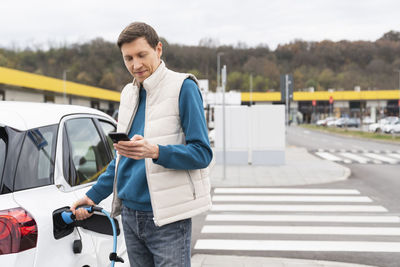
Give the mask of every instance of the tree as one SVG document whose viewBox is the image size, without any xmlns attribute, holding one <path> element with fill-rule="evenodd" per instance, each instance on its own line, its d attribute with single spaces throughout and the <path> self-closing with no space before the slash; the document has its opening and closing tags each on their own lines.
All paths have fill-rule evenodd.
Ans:
<svg viewBox="0 0 400 267">
<path fill-rule="evenodd" d="M 236 71 L 228 73 L 227 82 L 227 86 L 228 90 L 240 90 L 238 91 L 245 89 L 244 87 L 243 89 L 243 77 L 242 73 L 238 72 L 239 71 Z"/>
<path fill-rule="evenodd" d="M 325 69 L 324 69 L 318 77 L 319 84 L 321 85 L 322 89 L 328 89 L 334 87 L 335 75 L 333 71 L 327 68 Z"/>
<path fill-rule="evenodd" d="M 399 42 L 400 40 L 400 32 L 394 31 L 390 31 L 386 33 L 379 39 L 377 40 L 386 40 Z"/>
<path fill-rule="evenodd" d="M 317 81 L 313 79 L 309 79 L 306 83 L 306 87 L 308 88 L 312 88 L 311 87 L 315 89 L 313 90 L 317 90 L 319 86 L 318 82 Z"/>
<path fill-rule="evenodd" d="M 257 75 L 253 80 L 253 90 L 259 92 L 263 92 L 267 91 L 268 88 L 269 90 L 269 79 L 264 77 L 260 75 Z"/>
<path fill-rule="evenodd" d="M 102 78 L 99 83 L 99 86 L 103 88 L 110 89 L 115 89 L 117 85 L 116 86 L 116 81 L 113 73 L 112 72 L 108 72 L 104 74 L 103 74 Z"/>
</svg>

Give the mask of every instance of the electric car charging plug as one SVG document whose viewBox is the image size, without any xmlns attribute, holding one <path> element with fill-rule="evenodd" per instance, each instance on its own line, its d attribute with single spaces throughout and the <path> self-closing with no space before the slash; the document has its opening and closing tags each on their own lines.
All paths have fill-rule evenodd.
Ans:
<svg viewBox="0 0 400 267">
<path fill-rule="evenodd" d="M 89 213 L 93 213 L 95 211 L 100 212 L 106 215 L 110 222 L 112 226 L 113 236 L 113 251 L 110 253 L 109 258 L 111 262 L 111 266 L 114 267 L 115 262 L 119 262 L 124 263 L 124 262 L 123 258 L 119 257 L 116 252 L 117 250 L 117 228 L 115 224 L 114 220 L 109 213 L 102 208 L 97 206 L 90 206 L 84 205 L 86 206 L 80 206 L 76 208 L 78 209 L 83 208 L 87 210 Z M 76 218 L 74 214 L 70 211 L 62 211 L 61 216 L 62 220 L 68 225 L 73 223 L 76 222 Z"/>
<path fill-rule="evenodd" d="M 72 212 L 73 211 L 65 211 L 61 213 L 61 216 L 65 223 L 68 224 L 74 223 L 76 221 L 76 217 L 75 216 Z M 90 206 L 84 205 L 86 206 L 80 206 L 76 208 L 78 209 L 83 208 L 87 210 L 89 213 L 93 213 L 96 209 L 98 211 L 94 206 Z"/>
</svg>

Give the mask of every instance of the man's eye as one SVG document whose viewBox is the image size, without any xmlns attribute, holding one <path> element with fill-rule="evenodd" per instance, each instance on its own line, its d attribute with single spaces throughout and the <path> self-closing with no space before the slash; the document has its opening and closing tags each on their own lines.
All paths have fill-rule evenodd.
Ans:
<svg viewBox="0 0 400 267">
<path fill-rule="evenodd" d="M 126 62 L 127 61 L 131 61 L 132 59 L 132 57 L 125 57 Z"/>
</svg>

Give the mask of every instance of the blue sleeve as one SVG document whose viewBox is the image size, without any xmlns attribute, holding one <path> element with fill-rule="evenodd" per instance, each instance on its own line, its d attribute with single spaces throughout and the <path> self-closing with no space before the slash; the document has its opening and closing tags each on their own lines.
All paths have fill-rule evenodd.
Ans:
<svg viewBox="0 0 400 267">
<path fill-rule="evenodd" d="M 100 175 L 97 181 L 92 187 L 86 194 L 87 196 L 97 204 L 107 197 L 112 193 L 115 173 L 115 157 L 109 164 L 105 172 Z"/>
<path fill-rule="evenodd" d="M 167 145 L 165 146 L 159 145 L 159 158 L 153 162 L 166 168 L 175 169 L 201 169 L 207 167 L 210 163 L 212 159 L 212 151 L 209 142 L 207 129 L 201 93 L 196 83 L 190 79 L 186 79 L 183 83 L 179 98 L 179 110 L 182 127 L 185 135 L 186 145 Z"/>
</svg>

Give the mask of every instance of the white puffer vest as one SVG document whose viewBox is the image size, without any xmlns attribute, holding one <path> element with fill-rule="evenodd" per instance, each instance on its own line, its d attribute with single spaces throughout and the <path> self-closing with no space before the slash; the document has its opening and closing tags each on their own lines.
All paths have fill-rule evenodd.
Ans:
<svg viewBox="0 0 400 267">
<path fill-rule="evenodd" d="M 146 157 L 145 162 L 146 174 L 154 217 L 155 224 L 160 226 L 184 219 L 192 217 L 210 209 L 211 205 L 209 173 L 209 168 L 194 170 L 178 170 L 168 169 L 153 163 L 152 159 Z M 184 80 L 189 77 L 198 83 L 194 75 L 174 72 L 166 68 L 165 64 L 162 62 L 155 72 L 143 82 L 143 86 L 146 91 L 145 121 L 144 138 L 153 144 L 166 145 L 185 144 L 185 136 L 181 126 L 179 111 L 179 95 Z M 128 133 L 130 129 L 138 107 L 140 86 L 136 84 L 132 83 L 126 85 L 121 94 L 117 131 Z M 117 191 L 118 163 L 121 156 L 117 156 L 115 169 L 114 192 L 112 210 L 112 216 L 118 216 L 121 211 L 121 201 L 118 197 Z"/>
</svg>

